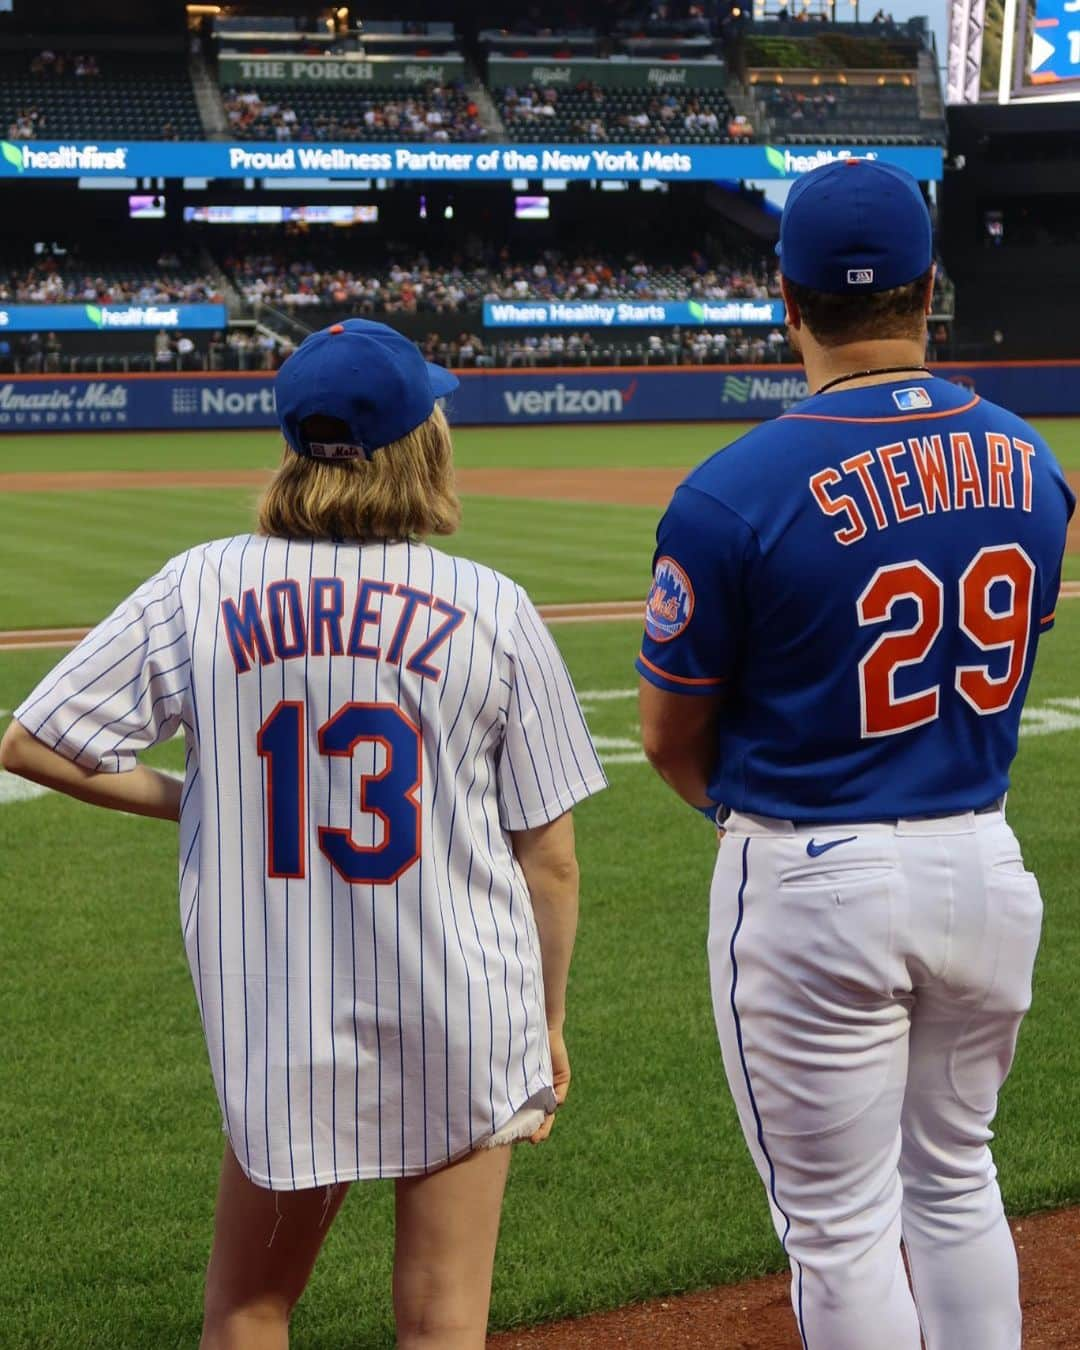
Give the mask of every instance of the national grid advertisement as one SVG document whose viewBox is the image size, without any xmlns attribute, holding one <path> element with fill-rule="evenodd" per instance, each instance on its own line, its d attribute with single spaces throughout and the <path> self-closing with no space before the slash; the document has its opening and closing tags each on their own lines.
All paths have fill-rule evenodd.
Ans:
<svg viewBox="0 0 1080 1350">
<path fill-rule="evenodd" d="M 803 370 L 789 366 L 732 366 L 701 368 L 505 371 L 465 372 L 448 408 L 451 421 L 461 425 L 528 425 L 533 424 L 758 420 L 778 416 L 808 395 Z M 276 425 L 272 375 L 177 375 L 80 377 L 0 377 L 0 432 L 268 428 Z M 1080 385 L 1075 364 L 943 365 L 938 373 L 1023 416 L 1080 414 Z"/>
</svg>

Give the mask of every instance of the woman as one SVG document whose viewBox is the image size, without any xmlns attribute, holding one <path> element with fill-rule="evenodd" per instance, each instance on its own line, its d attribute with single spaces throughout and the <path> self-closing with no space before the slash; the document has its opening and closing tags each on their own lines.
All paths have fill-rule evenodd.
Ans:
<svg viewBox="0 0 1080 1350">
<path fill-rule="evenodd" d="M 436 400 L 457 386 L 450 373 L 425 363 L 413 344 L 383 325 L 355 319 L 309 337 L 278 372 L 276 407 L 289 448 L 259 507 L 259 533 L 202 544 L 168 563 L 84 640 L 17 709 L 0 751 L 5 768 L 98 805 L 179 821 L 181 921 L 227 1137 L 206 1291 L 203 1350 L 264 1350 L 288 1345 L 288 1320 L 350 1181 L 384 1176 L 398 1179 L 394 1299 L 400 1347 L 469 1350 L 483 1345 L 509 1141 L 546 1138 L 571 1076 L 561 1029 L 578 900 L 571 807 L 605 782 L 560 656 L 524 591 L 499 573 L 418 542 L 457 527 L 449 430 Z M 183 729 L 188 747 L 184 785 L 136 763 L 136 753 Z"/>
</svg>

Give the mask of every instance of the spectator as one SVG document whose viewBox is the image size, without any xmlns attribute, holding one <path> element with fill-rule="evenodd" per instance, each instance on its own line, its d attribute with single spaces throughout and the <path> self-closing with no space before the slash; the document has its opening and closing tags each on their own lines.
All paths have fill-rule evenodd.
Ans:
<svg viewBox="0 0 1080 1350">
<path fill-rule="evenodd" d="M 213 279 L 202 275 L 184 275 L 184 269 L 175 253 L 166 252 L 159 257 L 157 269 L 145 275 L 132 275 L 140 270 L 128 268 L 128 275 L 106 277 L 92 272 L 76 257 L 45 256 L 36 260 L 30 268 L 0 274 L 0 298 L 26 303 L 111 303 L 220 302 L 221 298 Z M 161 275 L 164 270 L 175 266 L 178 275 Z"/>
<path fill-rule="evenodd" d="M 20 362 L 23 372 L 28 373 L 41 373 L 43 369 L 44 357 L 43 346 L 40 333 L 35 331 L 30 333 L 22 340 L 19 352 Z"/>
<path fill-rule="evenodd" d="M 55 332 L 48 332 L 44 346 L 44 372 L 53 373 L 58 372 L 61 367 L 61 356 L 62 350 L 60 340 Z"/>
<path fill-rule="evenodd" d="M 587 81 L 573 89 L 560 91 L 531 85 L 522 88 L 506 87 L 496 91 L 501 115 L 511 135 L 523 140 L 538 135 L 533 123 L 546 122 L 545 134 L 553 139 L 601 142 L 630 135 L 636 140 L 665 144 L 676 140 L 693 141 L 703 138 L 723 139 L 727 120 L 735 114 L 724 95 L 717 91 L 674 91 L 668 88 L 661 94 L 643 91 L 614 98 Z"/>
<path fill-rule="evenodd" d="M 475 366 L 477 350 L 476 344 L 470 335 L 464 332 L 459 335 L 457 347 L 458 362 L 462 368 L 469 368 Z"/>
<path fill-rule="evenodd" d="M 374 88 L 356 92 L 355 109 L 348 114 L 326 111 L 319 91 L 297 92 L 296 102 L 307 105 L 299 110 L 253 88 L 226 90 L 222 98 L 231 131 L 248 139 L 301 140 L 322 139 L 331 140 L 386 139 L 401 136 L 420 141 L 478 141 L 487 136 L 479 120 L 479 109 L 459 85 L 428 83 L 402 97 L 396 90 Z"/>
<path fill-rule="evenodd" d="M 220 331 L 214 331 L 208 345 L 208 366 L 211 371 L 220 371 L 225 369 L 226 364 L 227 348 L 224 337 Z"/>
<path fill-rule="evenodd" d="M 227 340 L 227 345 L 231 353 L 230 366 L 240 370 L 246 370 L 252 368 L 249 364 L 252 354 L 252 343 L 247 333 L 240 329 L 234 329 L 229 332 Z"/>
<path fill-rule="evenodd" d="M 153 345 L 155 365 L 160 369 L 171 368 L 175 366 L 175 354 L 172 340 L 166 330 L 160 330 L 155 336 Z"/>
<path fill-rule="evenodd" d="M 179 334 L 176 339 L 175 348 L 177 359 L 177 369 L 185 370 L 194 368 L 193 355 L 195 351 L 195 345 L 192 339 L 185 334 Z"/>
<path fill-rule="evenodd" d="M 951 337 L 948 325 L 943 321 L 939 321 L 931 327 L 929 340 L 928 353 L 928 360 L 940 360 L 948 358 L 951 344 Z"/>
<path fill-rule="evenodd" d="M 264 370 L 271 370 L 275 368 L 275 356 L 277 344 L 276 338 L 268 331 L 261 331 L 254 342 L 259 358 L 260 368 Z"/>
<path fill-rule="evenodd" d="M 527 266 L 502 258 L 490 264 L 435 266 L 425 257 L 368 271 L 321 265 L 312 260 L 290 261 L 283 256 L 246 251 L 225 263 L 238 289 L 250 303 L 264 302 L 292 309 L 324 306 L 370 314 L 400 311 L 447 313 L 478 306 L 483 300 L 524 299 L 694 299 L 763 298 L 780 295 L 776 266 L 758 261 L 741 266 L 710 262 L 699 254 L 680 265 L 648 265 L 637 256 L 605 259 L 584 255 L 572 259 L 551 250 Z"/>
</svg>

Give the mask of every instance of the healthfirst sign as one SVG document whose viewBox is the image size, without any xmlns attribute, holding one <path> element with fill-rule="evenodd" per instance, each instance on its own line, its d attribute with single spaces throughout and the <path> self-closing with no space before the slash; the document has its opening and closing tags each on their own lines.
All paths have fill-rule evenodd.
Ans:
<svg viewBox="0 0 1080 1350">
<path fill-rule="evenodd" d="M 784 323 L 784 306 L 781 300 L 755 300 L 734 299 L 672 302 L 650 300 L 620 301 L 595 301 L 581 300 L 544 302 L 522 301 L 484 301 L 483 324 L 487 328 L 620 327 L 639 327 L 725 325 L 776 325 Z"/>
<path fill-rule="evenodd" d="M 691 181 L 796 178 L 824 164 L 857 156 L 900 166 L 921 181 L 941 179 L 943 156 L 941 147 L 879 146 L 874 147 L 741 145 L 521 145 L 381 143 L 78 142 L 0 141 L 0 178 L 44 179 L 130 176 L 229 178 L 371 178 L 492 181 L 550 176 L 578 180 L 598 179 Z"/>
<path fill-rule="evenodd" d="M 223 55 L 219 59 L 219 81 L 224 86 L 274 83 L 323 86 L 355 85 L 416 87 L 431 84 L 446 84 L 462 79 L 464 71 L 463 57 L 440 57 L 428 60 L 407 60 L 388 57 L 308 56 L 277 56 Z"/>
<path fill-rule="evenodd" d="M 767 419 L 779 415 L 808 395 L 804 371 L 792 366 L 704 367 L 465 372 L 447 407 L 452 422 L 462 425 L 536 425 L 578 422 L 706 421 Z M 276 428 L 272 375 L 149 376 L 0 378 L 0 433 L 63 430 Z M 1080 414 L 1080 362 L 1040 365 L 939 365 L 938 373 L 1023 416 Z"/>
<path fill-rule="evenodd" d="M 229 321 L 225 305 L 205 304 L 117 305 L 71 304 L 27 304 L 21 305 L 0 306 L 0 332 L 60 331 L 102 332 L 148 330 L 224 329 Z"/>
<path fill-rule="evenodd" d="M 584 82 L 604 88 L 665 90 L 669 89 L 723 89 L 727 83 L 727 69 L 723 62 L 695 60 L 673 62 L 564 60 L 546 62 L 535 58 L 492 58 L 488 64 L 488 84 L 494 88 L 534 85 L 544 88 L 573 89 Z"/>
</svg>

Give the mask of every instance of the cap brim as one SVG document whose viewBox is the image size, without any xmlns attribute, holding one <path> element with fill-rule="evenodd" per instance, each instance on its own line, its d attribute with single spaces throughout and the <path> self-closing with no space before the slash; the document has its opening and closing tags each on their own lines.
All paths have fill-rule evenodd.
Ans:
<svg viewBox="0 0 1080 1350">
<path fill-rule="evenodd" d="M 427 368 L 433 392 L 437 399 L 447 396 L 459 388 L 459 379 L 445 367 L 429 362 Z"/>
</svg>

